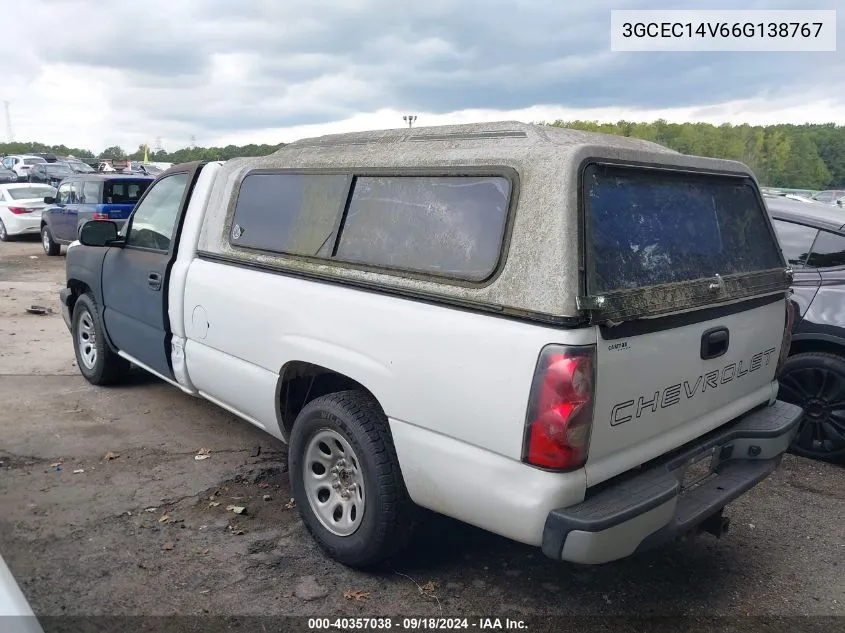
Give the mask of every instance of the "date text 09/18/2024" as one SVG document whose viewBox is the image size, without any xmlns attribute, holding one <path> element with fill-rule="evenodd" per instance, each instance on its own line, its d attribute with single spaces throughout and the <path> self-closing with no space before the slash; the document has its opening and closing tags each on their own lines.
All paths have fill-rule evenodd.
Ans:
<svg viewBox="0 0 845 633">
<path fill-rule="evenodd" d="M 378 617 L 370 618 L 362 617 L 360 618 L 309 618 L 308 628 L 315 631 L 322 630 L 346 630 L 350 631 L 361 630 L 387 630 L 394 629 L 401 630 L 446 630 L 453 629 L 472 630 L 525 630 L 529 627 L 524 620 L 498 617 L 462 618 L 406 617 L 402 618 Z"/>
</svg>

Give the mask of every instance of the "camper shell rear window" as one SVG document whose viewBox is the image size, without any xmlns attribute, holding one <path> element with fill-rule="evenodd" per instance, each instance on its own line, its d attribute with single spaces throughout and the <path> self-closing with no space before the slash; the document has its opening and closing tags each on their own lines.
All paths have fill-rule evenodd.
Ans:
<svg viewBox="0 0 845 633">
<path fill-rule="evenodd" d="M 756 188 L 750 179 L 712 174 L 682 172 L 619 165 L 591 164 L 585 168 L 582 182 L 585 218 L 586 284 L 587 294 L 594 296 L 612 292 L 713 277 L 769 270 L 784 267 L 777 243 Z"/>
</svg>

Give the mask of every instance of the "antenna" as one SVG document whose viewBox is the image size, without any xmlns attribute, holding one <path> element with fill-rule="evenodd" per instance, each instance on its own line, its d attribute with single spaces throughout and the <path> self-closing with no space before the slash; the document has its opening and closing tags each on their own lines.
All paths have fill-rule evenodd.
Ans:
<svg viewBox="0 0 845 633">
<path fill-rule="evenodd" d="M 7 141 L 10 143 L 14 142 L 14 137 L 11 123 L 10 106 L 10 101 L 4 101 L 4 105 L 6 122 L 6 129 Z"/>
</svg>

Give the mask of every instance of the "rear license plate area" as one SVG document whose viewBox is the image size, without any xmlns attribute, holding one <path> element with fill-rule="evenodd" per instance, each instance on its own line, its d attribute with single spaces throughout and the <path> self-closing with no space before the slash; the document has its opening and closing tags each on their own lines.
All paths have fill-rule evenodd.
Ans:
<svg viewBox="0 0 845 633">
<path fill-rule="evenodd" d="M 691 491 L 718 475 L 713 469 L 714 465 L 714 457 L 718 448 L 714 447 L 694 457 L 686 464 L 681 481 L 681 491 L 682 493 Z"/>
</svg>

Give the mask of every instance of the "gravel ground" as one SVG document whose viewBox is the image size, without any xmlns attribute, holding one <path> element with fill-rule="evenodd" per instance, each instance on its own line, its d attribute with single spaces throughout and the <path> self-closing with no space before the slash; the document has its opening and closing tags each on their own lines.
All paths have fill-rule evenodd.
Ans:
<svg viewBox="0 0 845 633">
<path fill-rule="evenodd" d="M 352 571 L 326 558 L 310 539 L 289 500 L 285 446 L 223 410 L 138 372 L 129 384 L 114 388 L 93 388 L 76 373 L 69 336 L 59 314 L 29 315 L 24 309 L 35 302 L 57 309 L 56 294 L 64 276 L 64 257 L 46 258 L 37 242 L 0 243 L 0 431 L 0 551 L 39 616 L 144 615 L 465 615 L 514 616 L 635 615 L 737 616 L 749 631 L 757 627 L 749 616 L 845 616 L 845 490 L 843 468 L 787 456 L 779 471 L 728 509 L 732 530 L 720 541 L 704 535 L 606 566 L 586 567 L 554 563 L 535 550 L 441 517 L 430 520 L 407 555 L 372 574 Z M 791 622 L 796 630 L 815 621 L 807 618 Z M 211 449 L 208 459 L 194 459 L 200 448 Z M 230 506 L 245 506 L 245 514 L 234 514 Z"/>
</svg>

